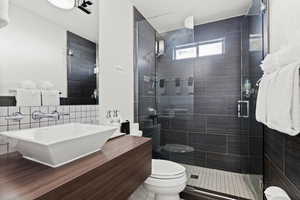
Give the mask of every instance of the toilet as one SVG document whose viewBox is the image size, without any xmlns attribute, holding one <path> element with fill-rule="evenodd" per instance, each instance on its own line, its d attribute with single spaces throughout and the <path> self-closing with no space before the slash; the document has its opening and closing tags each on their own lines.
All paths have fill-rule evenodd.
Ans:
<svg viewBox="0 0 300 200">
<path fill-rule="evenodd" d="M 150 192 L 155 194 L 155 200 L 180 200 L 179 194 L 183 191 L 186 186 L 187 182 L 186 169 L 181 165 L 171 161 L 164 160 L 160 160 L 152 159 L 152 173 L 150 177 L 148 177 L 144 183 L 144 187 Z"/>
<path fill-rule="evenodd" d="M 271 186 L 266 189 L 264 193 L 265 193 L 265 196 L 267 200 L 291 200 L 291 199 L 286 192 L 282 188 L 274 186 Z"/>
</svg>

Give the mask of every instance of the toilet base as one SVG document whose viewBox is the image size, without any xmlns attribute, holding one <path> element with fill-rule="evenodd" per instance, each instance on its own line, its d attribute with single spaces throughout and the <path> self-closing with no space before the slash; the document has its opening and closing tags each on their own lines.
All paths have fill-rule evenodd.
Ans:
<svg viewBox="0 0 300 200">
<path fill-rule="evenodd" d="M 166 195 L 162 194 L 155 194 L 155 200 L 180 200 L 180 198 L 179 194 L 172 194 L 174 195 L 170 194 Z"/>
<path fill-rule="evenodd" d="M 146 179 L 145 183 L 144 181 L 144 186 L 146 190 L 155 195 L 155 200 L 180 200 L 180 198 L 179 194 L 183 191 L 186 186 L 187 182 L 187 178 L 186 171 L 184 167 L 176 163 L 170 161 L 160 160 L 153 160 L 151 164 L 155 166 L 153 167 L 152 165 L 152 175 Z"/>
</svg>

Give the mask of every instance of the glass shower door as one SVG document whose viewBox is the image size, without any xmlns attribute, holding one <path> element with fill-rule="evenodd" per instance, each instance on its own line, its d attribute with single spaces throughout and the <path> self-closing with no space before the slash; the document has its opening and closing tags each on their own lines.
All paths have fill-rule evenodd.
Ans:
<svg viewBox="0 0 300 200">
<path fill-rule="evenodd" d="M 152 138 L 153 150 L 153 154 L 156 158 L 156 152 L 158 152 L 160 148 L 160 126 L 157 121 L 157 114 L 156 91 L 156 56 L 155 52 L 156 42 L 156 31 L 146 19 L 135 9 L 135 39 L 136 59 L 135 67 L 136 65 L 134 76 L 135 74 L 135 121 L 140 124 L 140 128 L 143 132 L 143 136 L 146 137 Z"/>
<path fill-rule="evenodd" d="M 189 136 L 189 127 L 193 125 L 194 115 L 194 103 L 195 81 L 194 76 L 195 60 L 198 56 L 198 47 L 194 40 L 194 30 L 184 28 L 160 34 L 157 35 L 157 41 L 163 41 L 165 48 L 163 54 L 157 54 L 156 72 L 157 88 L 156 87 L 158 115 L 161 135 L 160 148 L 158 154 L 160 158 L 174 161 L 180 163 L 185 163 L 194 164 L 194 147 L 190 145 Z"/>
</svg>

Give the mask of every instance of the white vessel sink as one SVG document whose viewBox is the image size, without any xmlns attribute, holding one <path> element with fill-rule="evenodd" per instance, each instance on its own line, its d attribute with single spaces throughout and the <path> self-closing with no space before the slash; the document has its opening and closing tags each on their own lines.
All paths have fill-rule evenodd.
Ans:
<svg viewBox="0 0 300 200">
<path fill-rule="evenodd" d="M 16 150 L 22 154 L 24 158 L 49 166 L 55 168 L 71 162 L 78 159 L 98 151 L 100 151 L 103 146 L 116 130 L 117 128 L 109 126 L 93 125 L 75 123 L 67 124 L 49 127 L 7 132 L 0 133 L 2 135 L 13 139 L 17 141 Z"/>
</svg>

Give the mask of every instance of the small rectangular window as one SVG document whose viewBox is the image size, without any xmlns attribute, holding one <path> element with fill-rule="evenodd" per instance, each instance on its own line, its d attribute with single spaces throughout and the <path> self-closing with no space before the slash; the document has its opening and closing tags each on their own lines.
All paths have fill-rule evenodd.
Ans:
<svg viewBox="0 0 300 200">
<path fill-rule="evenodd" d="M 176 60 L 188 59 L 217 55 L 223 55 L 224 53 L 224 38 L 220 39 L 198 43 L 191 43 L 183 45 L 177 46 L 174 48 L 173 55 L 173 59 Z"/>
<path fill-rule="evenodd" d="M 175 59 L 178 60 L 192 58 L 196 58 L 197 56 L 197 47 L 186 47 L 184 48 L 179 48 L 175 50 Z"/>
<path fill-rule="evenodd" d="M 223 40 L 217 40 L 219 41 L 214 41 L 212 42 L 199 44 L 198 49 L 198 56 L 200 57 L 216 55 L 222 55 L 224 50 L 224 44 Z"/>
</svg>

